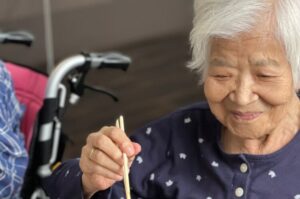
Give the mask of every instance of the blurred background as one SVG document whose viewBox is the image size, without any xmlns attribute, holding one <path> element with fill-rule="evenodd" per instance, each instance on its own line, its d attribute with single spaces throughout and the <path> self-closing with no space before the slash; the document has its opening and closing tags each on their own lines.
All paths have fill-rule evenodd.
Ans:
<svg viewBox="0 0 300 199">
<path fill-rule="evenodd" d="M 124 114 L 126 130 L 129 135 L 137 128 L 178 108 L 203 99 L 202 87 L 196 85 L 198 80 L 197 76 L 184 67 L 189 60 L 191 55 L 189 47 L 189 33 L 192 23 L 192 1 L 182 0 L 59 0 L 50 1 L 51 9 L 53 33 L 53 41 L 55 64 L 67 57 L 82 52 L 95 52 L 118 51 L 130 56 L 133 61 L 127 72 L 104 70 L 92 71 L 87 78 L 88 83 L 106 87 L 114 91 L 121 100 L 116 103 L 107 96 L 89 91 L 86 92 L 77 105 L 67 107 L 63 123 L 63 130 L 71 140 L 67 146 L 64 157 L 71 158 L 79 156 L 88 133 L 96 131 L 104 125 L 112 125 L 119 114 Z M 1 0 L 0 5 L 0 31 L 25 30 L 30 31 L 36 37 L 32 47 L 28 47 L 17 45 L 0 45 L 0 58 L 27 65 L 42 71 L 46 72 L 46 53 L 44 23 L 43 0 L 29 0 L 25 1 L 13 0 Z"/>
</svg>

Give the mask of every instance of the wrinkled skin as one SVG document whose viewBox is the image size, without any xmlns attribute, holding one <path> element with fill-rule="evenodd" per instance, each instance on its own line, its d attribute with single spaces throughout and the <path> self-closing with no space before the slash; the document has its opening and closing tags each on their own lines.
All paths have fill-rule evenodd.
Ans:
<svg viewBox="0 0 300 199">
<path fill-rule="evenodd" d="M 270 34 L 263 34 L 256 31 L 245 34 L 241 34 L 233 39 L 226 39 L 216 38 L 212 40 L 212 43 L 207 74 L 204 84 L 204 89 L 207 100 L 213 113 L 224 126 L 222 134 L 222 144 L 225 151 L 231 153 L 268 154 L 280 149 L 292 139 L 299 128 L 299 100 L 296 94 L 290 65 L 286 58 L 285 52 L 280 42 Z"/>
</svg>

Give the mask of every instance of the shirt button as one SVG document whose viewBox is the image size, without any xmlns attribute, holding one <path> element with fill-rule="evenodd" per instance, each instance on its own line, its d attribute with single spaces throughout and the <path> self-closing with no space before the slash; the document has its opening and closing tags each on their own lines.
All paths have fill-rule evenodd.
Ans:
<svg viewBox="0 0 300 199">
<path fill-rule="evenodd" d="M 240 187 L 239 187 L 235 189 L 235 196 L 238 197 L 242 197 L 244 194 L 244 189 Z"/>
<path fill-rule="evenodd" d="M 240 170 L 242 173 L 246 173 L 248 171 L 248 167 L 246 163 L 242 163 L 240 166 Z"/>
</svg>

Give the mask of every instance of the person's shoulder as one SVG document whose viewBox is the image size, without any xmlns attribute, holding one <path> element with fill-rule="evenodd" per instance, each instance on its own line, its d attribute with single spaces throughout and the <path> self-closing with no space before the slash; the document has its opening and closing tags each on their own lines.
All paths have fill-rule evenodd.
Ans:
<svg viewBox="0 0 300 199">
<path fill-rule="evenodd" d="M 16 93 L 15 93 L 13 81 L 10 73 L 7 69 L 5 63 L 0 60 L 0 94 L 2 94 L 0 98 L 1 98 L 0 110 L 0 114 L 2 117 L 2 121 L 5 121 L 5 125 L 7 121 L 14 121 L 9 123 L 9 124 L 18 126 L 22 116 L 24 109 L 20 104 L 16 97 Z M 5 116 L 2 114 L 6 114 Z"/>
<path fill-rule="evenodd" d="M 0 70 L 4 70 L 5 69 L 5 65 L 3 61 L 1 59 L 0 62 Z"/>
<path fill-rule="evenodd" d="M 8 74 L 8 72 L 5 66 L 5 64 L 1 59 L 0 61 L 0 74 L 1 76 L 5 76 L 5 78 Z"/>
<path fill-rule="evenodd" d="M 0 89 L 2 90 L 4 89 L 11 90 L 12 84 L 11 76 L 8 70 L 6 69 L 5 64 L 4 62 L 0 60 L 0 87 L 1 87 Z"/>
</svg>

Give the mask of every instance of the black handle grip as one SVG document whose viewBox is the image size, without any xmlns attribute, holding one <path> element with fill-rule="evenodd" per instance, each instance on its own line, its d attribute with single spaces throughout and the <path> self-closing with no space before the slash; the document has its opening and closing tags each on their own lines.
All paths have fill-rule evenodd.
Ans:
<svg viewBox="0 0 300 199">
<path fill-rule="evenodd" d="M 126 71 L 128 68 L 130 64 L 131 63 L 113 63 L 103 62 L 99 68 L 103 68 L 116 69 L 120 69 L 124 71 Z"/>
<path fill-rule="evenodd" d="M 25 39 L 13 38 L 6 38 L 6 40 L 5 38 L 3 42 L 4 44 L 6 43 L 21 44 L 27 46 L 31 47 L 29 46 L 31 46 L 33 41 L 29 39 Z"/>
<path fill-rule="evenodd" d="M 91 67 L 94 68 L 103 69 L 101 68 L 120 69 L 126 71 L 131 63 L 131 59 L 127 56 L 124 55 L 120 53 L 114 52 L 109 52 L 107 53 L 81 53 L 85 56 L 86 60 L 86 65 Z"/>
<path fill-rule="evenodd" d="M 0 32 L 0 43 L 9 43 L 20 44 L 28 46 L 31 46 L 34 40 L 34 37 L 30 32 L 26 31 L 14 31 L 12 32 Z"/>
</svg>

